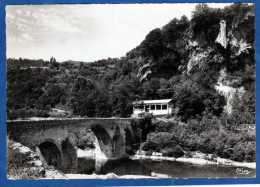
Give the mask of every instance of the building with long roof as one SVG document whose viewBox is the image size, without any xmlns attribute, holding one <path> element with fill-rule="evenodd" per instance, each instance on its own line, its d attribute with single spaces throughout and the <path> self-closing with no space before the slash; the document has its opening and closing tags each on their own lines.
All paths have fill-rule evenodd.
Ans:
<svg viewBox="0 0 260 187">
<path fill-rule="evenodd" d="M 162 99 L 158 100 L 146 100 L 134 101 L 133 104 L 133 112 L 132 116 L 134 117 L 138 117 L 145 113 L 149 113 L 155 116 L 159 116 L 168 115 L 172 114 L 173 106 L 171 102 L 172 102 L 172 99 Z"/>
</svg>

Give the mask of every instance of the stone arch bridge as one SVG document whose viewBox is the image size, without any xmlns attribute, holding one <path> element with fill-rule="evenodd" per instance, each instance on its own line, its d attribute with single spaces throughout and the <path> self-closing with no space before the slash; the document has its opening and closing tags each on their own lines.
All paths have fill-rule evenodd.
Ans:
<svg viewBox="0 0 260 187">
<path fill-rule="evenodd" d="M 142 119 L 124 118 L 70 118 L 68 119 L 33 120 L 13 120 L 7 121 L 8 138 L 15 141 L 19 142 L 24 145 L 27 146 L 36 151 L 40 151 L 41 155 L 48 164 L 52 165 L 66 173 L 73 173 L 77 172 L 78 163 L 77 154 L 77 133 L 83 130 L 92 131 L 96 138 L 96 141 L 99 145 L 100 154 L 104 156 L 100 158 L 95 158 L 96 162 L 96 168 L 105 163 L 105 160 L 118 159 L 128 156 L 127 151 L 127 147 L 140 143 L 138 132 L 141 132 L 139 127 L 142 122 Z"/>
</svg>

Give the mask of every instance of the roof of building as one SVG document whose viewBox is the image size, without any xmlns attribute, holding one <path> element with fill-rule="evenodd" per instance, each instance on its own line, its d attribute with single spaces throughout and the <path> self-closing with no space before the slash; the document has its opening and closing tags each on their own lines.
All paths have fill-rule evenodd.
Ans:
<svg viewBox="0 0 260 187">
<path fill-rule="evenodd" d="M 164 104 L 168 103 L 172 101 L 172 99 L 162 99 L 158 100 L 144 100 L 134 101 L 133 104 Z"/>
</svg>

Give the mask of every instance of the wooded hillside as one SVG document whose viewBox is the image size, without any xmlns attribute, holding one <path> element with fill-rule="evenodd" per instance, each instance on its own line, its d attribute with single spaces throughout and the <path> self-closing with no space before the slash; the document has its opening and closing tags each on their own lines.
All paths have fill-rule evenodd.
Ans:
<svg viewBox="0 0 260 187">
<path fill-rule="evenodd" d="M 210 8 L 203 4 L 199 4 L 194 11 L 190 21 L 184 16 L 180 19 L 174 19 L 163 27 L 152 30 L 138 46 L 127 53 L 124 57 L 113 59 L 105 59 L 90 63 L 68 61 L 64 62 L 58 62 L 52 57 L 50 61 L 23 59 L 7 59 L 7 65 L 8 119 L 36 116 L 48 117 L 51 108 L 60 108 L 71 112 L 71 116 L 106 117 L 117 116 L 126 117 L 132 115 L 132 101 L 143 99 L 158 99 L 173 98 L 176 110 L 172 115 L 177 119 L 186 122 L 192 119 L 200 120 L 205 116 L 215 116 L 219 118 L 227 115 L 223 111 L 228 99 L 215 88 L 220 78 L 225 86 L 236 89 L 243 88 L 243 92 L 235 94 L 232 100 L 233 106 L 232 113 L 227 116 L 230 124 L 255 123 L 255 69 L 254 46 L 254 7 L 243 4 L 235 4 L 224 9 L 216 9 Z M 219 22 L 225 19 L 227 27 L 227 47 L 225 48 L 215 41 L 220 29 Z M 225 72 L 225 76 L 220 77 L 221 70 Z"/>
</svg>

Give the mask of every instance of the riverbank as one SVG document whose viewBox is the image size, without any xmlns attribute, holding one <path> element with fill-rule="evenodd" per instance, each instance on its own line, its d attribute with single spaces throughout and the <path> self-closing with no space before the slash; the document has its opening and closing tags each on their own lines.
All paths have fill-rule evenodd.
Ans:
<svg viewBox="0 0 260 187">
<path fill-rule="evenodd" d="M 256 169 L 256 162 L 239 162 L 228 159 L 218 157 L 214 157 L 213 154 L 207 154 L 199 152 L 193 152 L 188 156 L 190 157 L 183 155 L 185 156 L 177 158 L 164 156 L 163 157 L 161 153 L 153 152 L 153 154 L 151 155 L 146 155 L 145 151 L 137 151 L 137 152 L 134 156 L 130 157 L 131 159 L 135 160 L 139 160 L 146 159 L 156 161 L 173 161 L 185 163 L 188 163 L 196 165 L 216 165 L 227 166 L 240 167 L 252 169 Z"/>
<path fill-rule="evenodd" d="M 168 178 L 171 176 L 155 173 L 151 173 L 151 176 L 143 175 L 124 175 L 120 176 L 114 173 L 100 174 L 94 174 L 96 173 L 90 174 L 63 174 L 63 173 L 56 170 L 51 171 L 50 169 L 47 173 L 46 171 L 46 177 L 40 179 L 149 179 L 164 178 Z"/>
<path fill-rule="evenodd" d="M 69 179 L 143 179 L 160 178 L 155 176 L 153 177 L 154 176 L 137 175 L 124 175 L 120 176 L 113 173 L 109 173 L 104 175 L 93 174 L 89 175 L 83 174 L 66 174 L 65 177 Z"/>
</svg>

